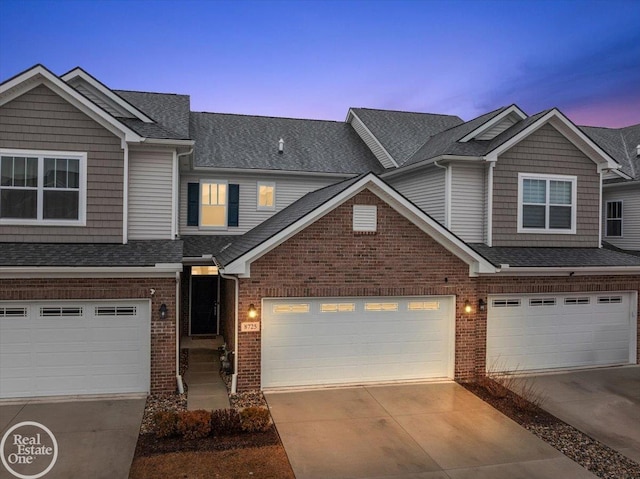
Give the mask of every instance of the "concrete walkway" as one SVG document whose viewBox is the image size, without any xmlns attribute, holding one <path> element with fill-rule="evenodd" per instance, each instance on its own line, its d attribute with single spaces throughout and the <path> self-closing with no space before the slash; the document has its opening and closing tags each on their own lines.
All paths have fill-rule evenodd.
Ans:
<svg viewBox="0 0 640 479">
<path fill-rule="evenodd" d="M 541 406 L 555 416 L 635 461 L 640 463 L 640 366 L 630 366 L 595 369 L 525 377 L 519 382 L 530 381 L 545 399 Z"/>
<path fill-rule="evenodd" d="M 187 410 L 194 410 L 202 409 L 209 410 L 224 409 L 230 407 L 227 389 L 225 384 L 220 375 L 220 352 L 216 349 L 195 349 L 191 348 L 189 351 L 189 367 L 183 378 L 188 387 L 187 402 Z"/>
<path fill-rule="evenodd" d="M 539 479 L 558 478 L 569 479 L 596 478 L 592 474 L 457 384 L 448 382 L 441 383 L 388 385 L 265 394 L 275 423 L 297 479 L 379 478 L 390 479 L 503 479 L 524 478 Z"/>
</svg>

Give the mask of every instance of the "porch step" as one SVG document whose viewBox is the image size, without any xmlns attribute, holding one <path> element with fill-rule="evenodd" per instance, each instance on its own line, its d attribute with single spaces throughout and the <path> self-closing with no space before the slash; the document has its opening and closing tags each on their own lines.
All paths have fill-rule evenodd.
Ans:
<svg viewBox="0 0 640 479">
<path fill-rule="evenodd" d="M 219 373 L 220 367 L 220 352 L 215 349 L 208 349 L 189 349 L 189 366 L 184 376 L 184 380 L 188 386 L 187 405 L 187 410 L 195 410 L 199 409 L 212 410 L 229 408 L 230 405 L 226 386 Z"/>
</svg>

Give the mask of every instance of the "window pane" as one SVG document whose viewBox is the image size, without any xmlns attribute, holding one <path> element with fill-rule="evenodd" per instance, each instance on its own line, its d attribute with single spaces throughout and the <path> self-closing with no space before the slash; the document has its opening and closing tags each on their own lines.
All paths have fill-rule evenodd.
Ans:
<svg viewBox="0 0 640 479">
<path fill-rule="evenodd" d="M 264 185 L 260 185 L 259 190 L 259 206 L 270 207 L 274 205 L 273 198 L 273 194 L 274 190 L 273 186 Z"/>
<path fill-rule="evenodd" d="M 218 187 L 218 197 L 217 204 L 220 205 L 225 205 L 226 203 L 226 184 L 219 184 Z"/>
<path fill-rule="evenodd" d="M 216 185 L 213 185 L 205 183 L 206 184 L 202 184 L 202 205 L 209 205 L 210 203 L 210 195 L 211 187 Z"/>
<path fill-rule="evenodd" d="M 5 190 L 0 191 L 0 217 L 5 218 L 10 218 L 33 219 L 37 218 L 37 190 Z"/>
<path fill-rule="evenodd" d="M 571 229 L 571 207 L 559 206 L 550 206 L 550 210 L 549 227 L 552 229 Z"/>
<path fill-rule="evenodd" d="M 13 157 L 9 157 L 3 156 L 0 160 L 0 186 L 12 186 Z"/>
<path fill-rule="evenodd" d="M 545 206 L 529 205 L 523 205 L 523 228 L 545 228 Z"/>
<path fill-rule="evenodd" d="M 27 187 L 37 187 L 38 181 L 38 158 L 26 158 L 26 180 L 25 182 Z"/>
<path fill-rule="evenodd" d="M 44 158 L 44 187 L 54 187 L 56 179 L 56 160 L 51 158 Z"/>
<path fill-rule="evenodd" d="M 79 160 L 75 160 L 71 159 L 72 160 L 68 160 L 68 181 L 67 188 L 79 188 Z"/>
<path fill-rule="evenodd" d="M 19 157 L 14 157 L 13 183 L 13 186 L 22 187 L 26 186 L 26 173 L 25 158 Z"/>
<path fill-rule="evenodd" d="M 63 159 L 56 159 L 56 182 L 55 186 L 59 188 L 67 188 L 67 160 Z"/>
<path fill-rule="evenodd" d="M 523 203 L 531 203 L 546 204 L 546 180 L 524 179 L 523 184 Z"/>
<path fill-rule="evenodd" d="M 550 183 L 550 203 L 553 204 L 571 205 L 572 195 L 572 183 L 565 181 L 559 181 L 552 180 Z"/>
<path fill-rule="evenodd" d="M 611 219 L 606 221 L 606 236 L 613 237 L 620 237 L 622 234 L 622 221 L 618 219 Z"/>
<path fill-rule="evenodd" d="M 201 225 L 206 226 L 226 226 L 226 208 L 223 206 L 214 206 L 202 205 L 202 212 Z"/>
<path fill-rule="evenodd" d="M 75 191 L 65 191 L 45 190 L 43 200 L 43 219 L 78 219 L 79 192 Z"/>
<path fill-rule="evenodd" d="M 622 219 L 622 201 L 616 201 L 614 202 L 607 202 L 607 219 Z"/>
</svg>

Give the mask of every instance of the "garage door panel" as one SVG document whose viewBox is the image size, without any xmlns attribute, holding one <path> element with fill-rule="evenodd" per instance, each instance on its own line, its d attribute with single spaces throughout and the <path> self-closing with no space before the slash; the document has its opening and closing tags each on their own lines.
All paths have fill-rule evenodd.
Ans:
<svg viewBox="0 0 640 479">
<path fill-rule="evenodd" d="M 262 348 L 262 387 L 304 386 L 319 384 L 332 384 L 440 377 L 447 377 L 449 373 L 449 343 L 453 321 L 449 297 L 432 298 L 344 298 L 264 299 L 263 306 Z M 432 310 L 409 311 L 408 303 L 417 300 L 428 301 Z M 282 312 L 302 304 L 308 305 L 308 312 L 300 314 Z M 389 310 L 369 311 L 365 308 L 388 308 Z M 348 310 L 337 311 L 337 304 Z"/>
<path fill-rule="evenodd" d="M 574 293 L 555 295 L 514 295 L 489 298 L 487 333 L 487 368 L 499 370 L 531 370 L 628 363 L 631 359 L 630 342 L 635 330 L 630 319 L 630 293 Z M 520 302 L 520 306 L 496 307 L 495 301 L 502 305 L 507 299 Z M 542 299 L 556 303 L 551 305 L 538 305 Z M 615 301 L 611 303 L 601 303 L 602 298 Z M 576 298 L 585 303 L 577 305 Z"/>
<path fill-rule="evenodd" d="M 0 397 L 23 397 L 48 395 L 148 392 L 150 380 L 150 324 L 149 301 L 103 301 L 99 303 L 88 301 L 74 303 L 49 301 L 22 304 L 28 308 L 29 314 L 21 318 L 0 318 L 0 369 Z M 62 307 L 75 308 L 82 316 L 40 316 L 43 307 L 53 314 Z M 98 304 L 102 307 L 107 316 L 95 315 Z M 124 307 L 125 316 L 117 316 L 118 312 L 114 306 Z"/>
</svg>

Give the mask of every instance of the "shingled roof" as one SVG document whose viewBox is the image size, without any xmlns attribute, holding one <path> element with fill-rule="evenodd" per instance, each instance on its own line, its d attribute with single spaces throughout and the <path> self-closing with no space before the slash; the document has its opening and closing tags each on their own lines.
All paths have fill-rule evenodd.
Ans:
<svg viewBox="0 0 640 479">
<path fill-rule="evenodd" d="M 142 111 L 159 124 L 163 128 L 174 134 L 173 138 L 188 139 L 190 134 L 189 129 L 190 97 L 186 95 L 159 93 L 144 92 L 121 90 L 114 90 L 115 93 Z"/>
<path fill-rule="evenodd" d="M 583 126 L 580 127 L 584 133 L 594 141 L 621 165 L 622 172 L 635 179 L 640 179 L 640 158 L 637 154 L 637 146 L 640 145 L 640 124 L 618 129 Z"/>
<path fill-rule="evenodd" d="M 0 243 L 0 267 L 22 266 L 108 267 L 121 267 L 154 266 L 160 263 L 181 263 L 183 243 L 179 240 L 154 240 L 150 241 L 131 241 L 126 244 L 72 243 Z"/>
<path fill-rule="evenodd" d="M 191 135 L 196 141 L 194 152 L 194 167 L 205 167 L 259 169 L 351 174 L 358 174 L 371 171 L 380 173 L 383 168 L 365 144 L 349 124 L 342 122 L 254 116 L 216 113 L 193 113 L 191 115 Z M 281 137 L 284 141 L 284 149 L 282 153 L 278 153 L 278 143 Z"/>
<path fill-rule="evenodd" d="M 402 164 L 425 143 L 427 139 L 438 133 L 463 123 L 462 119 L 457 116 L 449 115 L 400 111 L 363 108 L 350 108 L 366 126 L 398 164 Z"/>
</svg>

